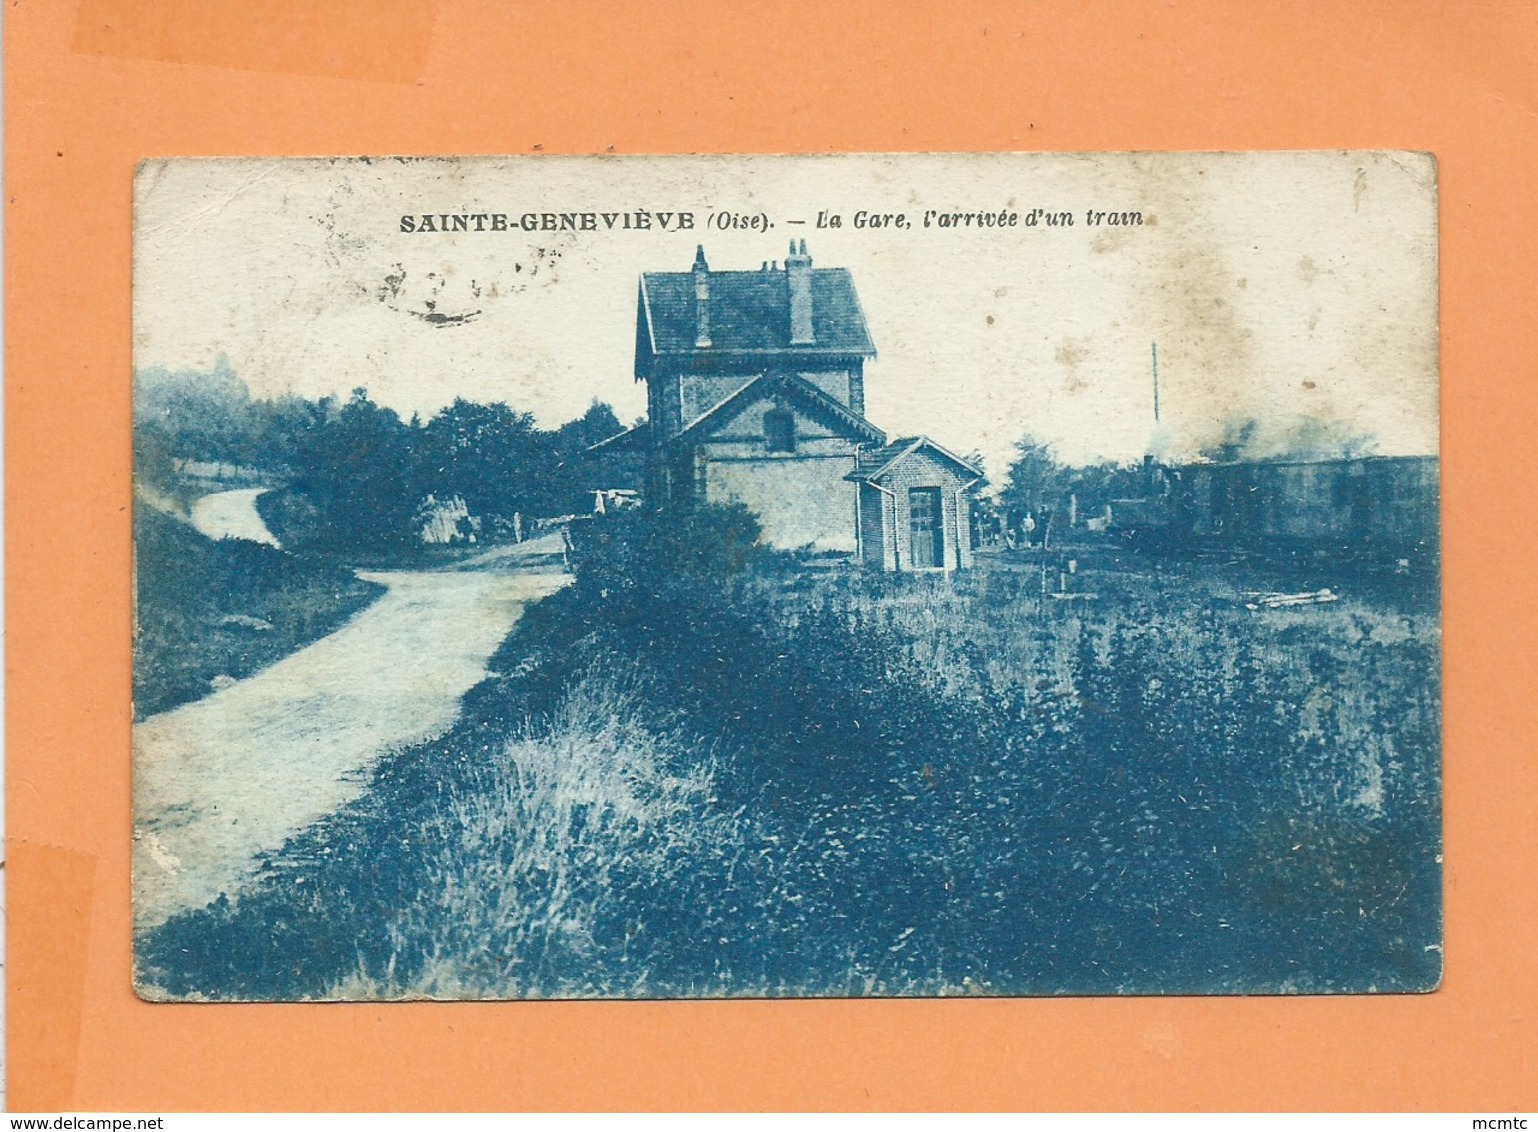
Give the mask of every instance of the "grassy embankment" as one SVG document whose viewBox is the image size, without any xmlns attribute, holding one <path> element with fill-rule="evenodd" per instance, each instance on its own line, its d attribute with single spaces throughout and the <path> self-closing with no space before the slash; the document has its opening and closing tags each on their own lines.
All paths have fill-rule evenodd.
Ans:
<svg viewBox="0 0 1538 1132">
<path fill-rule="evenodd" d="M 327 634 L 384 591 L 383 587 L 361 580 L 347 570 L 302 560 L 266 545 L 236 539 L 210 540 L 188 525 L 141 503 L 134 513 L 137 606 L 134 648 L 134 697 L 135 719 L 158 713 L 209 694 L 220 677 L 241 679 Z"/>
<path fill-rule="evenodd" d="M 709 531 L 661 530 L 619 519 L 587 531 L 576 585 L 529 610 L 448 736 L 385 761 L 365 798 L 287 845 L 251 893 L 175 920 L 138 942 L 141 975 L 171 993 L 240 998 L 412 995 L 453 997 L 723 994 L 1064 993 L 1428 988 L 1439 974 L 1439 644 L 1435 616 L 1356 603 L 1259 613 L 1243 609 L 1230 582 L 1194 580 L 1189 571 L 1081 574 L 1094 602 L 1043 599 L 1035 574 L 978 571 L 954 580 L 804 572 L 749 548 L 742 519 L 708 515 Z"/>
</svg>

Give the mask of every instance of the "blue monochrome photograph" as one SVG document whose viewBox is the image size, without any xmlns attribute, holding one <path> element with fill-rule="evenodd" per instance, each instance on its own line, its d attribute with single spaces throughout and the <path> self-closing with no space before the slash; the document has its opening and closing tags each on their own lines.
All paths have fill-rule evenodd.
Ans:
<svg viewBox="0 0 1538 1132">
<path fill-rule="evenodd" d="M 133 394 L 133 990 L 161 1002 L 1425 993 L 1442 981 L 1441 692 L 1436 163 L 1428 153 L 1337 152 L 160 160 L 142 163 L 135 179 Z"/>
</svg>

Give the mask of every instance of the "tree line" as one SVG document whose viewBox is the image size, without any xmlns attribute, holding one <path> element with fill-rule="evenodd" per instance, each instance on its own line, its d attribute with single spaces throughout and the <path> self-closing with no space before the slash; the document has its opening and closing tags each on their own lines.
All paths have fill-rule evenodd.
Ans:
<svg viewBox="0 0 1538 1132">
<path fill-rule="evenodd" d="M 277 532 L 293 549 L 385 549 L 418 543 L 424 502 L 458 497 L 490 532 L 545 516 L 571 513 L 586 503 L 579 464 L 585 448 L 623 429 L 611 408 L 595 400 L 583 415 L 553 430 L 541 429 L 532 414 L 499 402 L 488 404 L 458 399 L 431 417 L 405 419 L 358 387 L 348 396 L 253 398 L 244 383 L 222 362 L 210 373 L 172 373 L 155 369 L 137 373 L 134 403 L 135 474 L 158 487 L 171 484 L 190 460 L 234 464 L 267 474 L 276 487 L 269 497 L 272 514 L 287 530 Z"/>
</svg>

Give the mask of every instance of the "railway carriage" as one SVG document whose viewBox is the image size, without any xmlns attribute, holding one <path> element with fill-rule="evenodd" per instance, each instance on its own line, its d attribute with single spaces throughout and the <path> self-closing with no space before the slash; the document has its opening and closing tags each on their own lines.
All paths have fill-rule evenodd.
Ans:
<svg viewBox="0 0 1538 1132">
<path fill-rule="evenodd" d="M 1397 561 L 1425 561 L 1436 558 L 1439 535 L 1439 470 L 1436 456 L 1370 456 L 1327 460 L 1244 461 L 1150 466 L 1148 495 L 1142 499 L 1113 501 L 1111 529 L 1133 545 L 1173 549 L 1223 547 L 1260 551 L 1275 550 L 1345 556 L 1391 556 Z"/>
</svg>

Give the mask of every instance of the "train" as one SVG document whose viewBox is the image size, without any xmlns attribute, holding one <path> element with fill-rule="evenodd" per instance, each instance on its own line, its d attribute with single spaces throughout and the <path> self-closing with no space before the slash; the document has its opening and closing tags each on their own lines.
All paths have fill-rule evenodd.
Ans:
<svg viewBox="0 0 1538 1132">
<path fill-rule="evenodd" d="M 1285 552 L 1346 558 L 1387 560 L 1401 569 L 1436 562 L 1440 548 L 1439 462 L 1436 456 L 1362 456 L 1349 458 L 1235 461 L 1171 465 L 1145 461 L 1146 491 L 1144 497 L 1111 501 L 1107 530 L 1131 546 L 1166 551 L 1217 549 L 1257 552 Z"/>
</svg>

